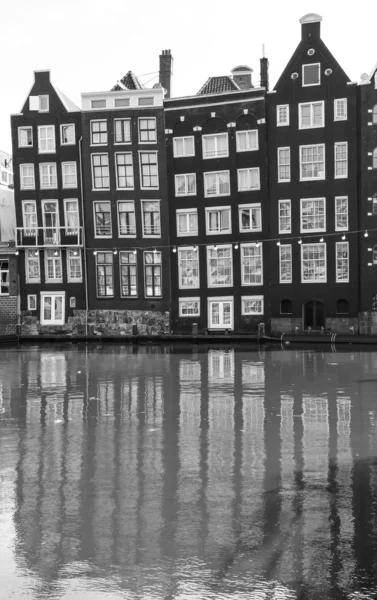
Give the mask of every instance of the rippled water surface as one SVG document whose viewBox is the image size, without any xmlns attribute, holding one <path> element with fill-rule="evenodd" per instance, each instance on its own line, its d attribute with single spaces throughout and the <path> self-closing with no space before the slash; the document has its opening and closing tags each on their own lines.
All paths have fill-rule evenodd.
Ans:
<svg viewBox="0 0 377 600">
<path fill-rule="evenodd" d="M 0 347 L 0 599 L 88 600 L 119 599 L 183 600 L 194 599 L 376 599 L 377 581 L 377 351 L 328 352 L 242 348 L 96 346 L 53 346 Z"/>
</svg>

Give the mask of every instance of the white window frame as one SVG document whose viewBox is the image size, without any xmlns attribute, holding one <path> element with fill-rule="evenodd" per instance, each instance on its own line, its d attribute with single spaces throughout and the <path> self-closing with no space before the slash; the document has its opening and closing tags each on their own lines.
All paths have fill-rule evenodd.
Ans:
<svg viewBox="0 0 377 600">
<path fill-rule="evenodd" d="M 325 180 L 326 176 L 326 161 L 325 148 L 325 144 L 312 144 L 308 145 L 299 145 L 299 152 L 300 174 L 300 181 L 310 181 Z M 311 177 L 303 177 L 302 149 L 303 150 L 309 148 L 318 148 L 316 149 L 323 148 L 323 176 Z M 313 161 L 311 164 L 314 165 L 316 161 Z M 311 163 L 303 163 L 305 164 L 309 164 Z"/>
<path fill-rule="evenodd" d="M 65 231 L 65 235 L 78 235 L 79 231 L 80 224 L 79 203 L 77 198 L 65 198 L 64 201 L 64 215 Z M 77 226 L 70 226 L 67 224 L 68 220 L 68 215 L 71 211 L 67 211 L 67 206 L 69 202 L 76 202 L 77 210 L 76 212 L 77 216 Z"/>
<path fill-rule="evenodd" d="M 221 245 L 211 245 L 207 246 L 206 258 L 207 262 L 207 288 L 226 288 L 233 287 L 233 281 L 234 277 L 233 270 L 234 272 L 233 265 L 233 259 L 232 244 L 223 244 Z M 211 250 L 222 250 L 225 249 L 230 249 L 230 259 L 231 279 L 230 283 L 220 284 L 215 284 L 211 282 L 210 261 L 211 260 L 210 253 Z"/>
<path fill-rule="evenodd" d="M 204 192 L 205 198 L 209 198 L 225 196 L 229 196 L 230 194 L 230 171 L 228 170 L 223 170 L 221 171 L 215 171 L 207 172 L 203 173 L 204 179 Z M 209 176 L 213 176 L 214 175 L 218 176 L 217 177 L 216 184 L 217 193 L 213 194 L 208 194 L 207 189 L 206 181 Z M 226 173 L 228 178 L 228 183 L 229 191 L 224 193 L 219 193 L 218 191 L 220 188 L 219 179 L 219 175 Z"/>
<path fill-rule="evenodd" d="M 93 147 L 101 147 L 106 146 L 108 145 L 109 137 L 109 133 L 108 120 L 103 118 L 104 119 L 98 119 L 90 120 L 90 146 Z M 93 131 L 93 124 L 96 123 L 106 123 L 106 142 L 94 143 L 93 140 L 93 134 L 101 135 L 101 134 L 105 133 L 104 131 L 94 132 Z"/>
<path fill-rule="evenodd" d="M 50 245 L 57 245 L 60 241 L 60 224 L 59 201 L 56 199 L 43 199 L 41 202 L 42 222 L 43 228 L 44 241 Z M 47 225 L 46 220 L 46 215 L 55 215 L 55 225 Z M 53 204 L 56 210 L 52 212 L 46 212 L 44 207 L 48 204 Z M 52 238 L 47 235 L 50 230 Z"/>
<path fill-rule="evenodd" d="M 143 267 L 144 289 L 144 298 L 148 299 L 151 298 L 163 298 L 163 282 L 162 277 L 163 279 L 162 266 L 162 252 L 158 251 L 155 253 L 147 250 L 143 252 Z M 158 295 L 154 294 L 150 295 L 147 294 L 147 289 L 148 287 L 146 283 L 146 279 L 147 275 L 146 276 L 147 267 L 151 266 L 152 268 L 153 277 L 154 277 L 155 267 L 159 267 L 160 287 L 160 294 Z M 154 262 L 154 258 L 152 263 L 146 263 L 146 255 L 151 253 L 152 257 L 157 257 L 159 254 L 160 262 Z M 152 287 L 155 288 L 155 283 L 153 278 L 153 283 Z"/>
<path fill-rule="evenodd" d="M 229 205 L 227 206 L 221 206 L 207 207 L 205 208 L 206 220 L 206 235 L 221 235 L 228 234 L 232 233 L 232 221 L 231 206 Z M 213 212 L 221 213 L 228 211 L 229 213 L 229 228 L 218 231 L 210 231 L 209 224 L 209 214 Z M 220 227 L 221 229 L 221 221 L 223 217 L 219 216 Z"/>
<path fill-rule="evenodd" d="M 138 298 L 138 259 L 137 255 L 132 251 L 128 250 L 124 250 L 119 252 L 119 271 L 120 293 L 120 297 L 125 299 L 129 299 Z M 127 272 L 128 282 L 128 286 L 130 293 L 125 295 L 123 292 L 123 280 L 122 282 L 123 274 L 123 270 Z M 127 255 L 128 257 L 127 262 L 123 262 L 122 258 Z M 132 277 L 136 277 L 133 285 L 132 281 Z M 134 289 L 135 293 L 131 293 Z M 132 259 L 130 262 L 130 257 Z"/>
<path fill-rule="evenodd" d="M 254 315 L 263 315 L 264 313 L 264 296 L 262 295 L 249 295 L 247 296 L 241 296 L 241 315 L 245 316 Z M 256 310 L 248 312 L 245 309 L 245 304 L 243 303 L 250 301 L 260 303 L 260 310 Z"/>
<path fill-rule="evenodd" d="M 38 112 L 40 113 L 45 112 L 49 112 L 49 95 L 39 95 L 38 98 Z M 43 101 L 46 101 L 46 108 L 42 108 Z"/>
<path fill-rule="evenodd" d="M 60 145 L 63 146 L 68 146 L 75 145 L 76 143 L 76 138 L 75 123 L 66 123 L 60 125 Z M 67 142 L 64 141 L 63 128 L 65 127 L 73 127 L 73 141 Z"/>
<path fill-rule="evenodd" d="M 348 113 L 347 98 L 341 98 L 337 99 L 334 99 L 334 121 L 340 121 L 347 120 L 348 116 Z M 343 109 L 339 110 L 339 106 L 342 107 L 343 105 Z"/>
<path fill-rule="evenodd" d="M 76 189 L 78 186 L 77 168 L 77 164 L 76 161 L 68 161 L 66 162 L 62 162 L 61 166 L 62 170 L 62 185 L 63 189 Z M 65 168 L 67 165 L 71 165 L 70 166 L 74 165 L 74 170 L 75 180 L 73 184 L 67 184 L 66 181 L 67 173 L 65 172 Z M 74 174 L 68 174 L 72 176 Z"/>
<path fill-rule="evenodd" d="M 320 243 L 315 243 L 301 244 L 301 283 L 308 284 L 315 283 L 327 283 L 327 248 L 326 243 L 322 242 L 318 242 Z M 304 279 L 304 262 L 303 264 L 304 251 L 308 246 L 316 247 L 320 247 L 324 249 L 325 273 L 324 279 Z"/>
<path fill-rule="evenodd" d="M 40 189 L 57 189 L 58 187 L 57 164 L 56 162 L 49 162 L 47 163 L 40 163 L 39 165 L 40 183 Z M 47 167 L 48 169 L 48 177 L 49 181 L 51 181 L 53 176 L 53 172 L 55 169 L 55 172 L 56 184 L 48 185 L 43 184 L 43 167 Z"/>
<path fill-rule="evenodd" d="M 227 132 L 223 132 L 219 133 L 202 135 L 202 156 L 203 160 L 208 160 L 216 158 L 225 158 L 229 156 L 229 137 Z M 208 151 L 205 150 L 207 140 L 212 139 L 210 138 L 214 139 L 214 143 L 215 149 L 214 154 L 208 156 Z M 222 153 L 219 153 L 218 146 L 218 137 L 225 137 L 226 141 L 226 152 Z"/>
<path fill-rule="evenodd" d="M 109 190 L 110 188 L 110 172 L 109 157 L 108 153 L 91 153 L 91 164 L 92 186 L 92 191 L 98 191 Z M 109 185 L 108 186 L 100 187 L 95 187 L 95 182 L 94 169 L 100 167 L 96 165 L 94 165 L 94 158 L 98 156 L 102 157 L 106 155 L 107 161 L 107 165 L 100 165 L 101 170 L 107 167 L 108 171 L 108 173 L 107 177 L 109 181 Z M 101 173 L 101 178 L 103 181 L 104 177 Z"/>
<path fill-rule="evenodd" d="M 238 192 L 247 192 L 251 191 L 260 190 L 260 171 L 259 167 L 249 167 L 247 168 L 237 169 L 237 174 Z M 246 188 L 241 188 L 240 181 L 241 177 L 241 173 L 242 173 L 247 171 L 250 178 L 251 179 L 252 179 L 251 175 L 253 171 L 257 173 L 257 183 L 255 187 L 251 186 Z"/>
<path fill-rule="evenodd" d="M 291 154 L 290 147 L 278 147 L 277 150 L 277 162 L 278 178 L 278 182 L 290 182 L 291 180 Z M 281 164 L 280 157 L 280 152 L 282 152 L 283 151 L 288 151 L 289 162 L 286 164 Z M 288 177 L 283 177 L 282 179 L 280 172 L 280 167 L 284 168 L 289 167 L 289 173 Z"/>
<path fill-rule="evenodd" d="M 292 244 L 281 244 L 279 247 L 279 283 L 284 284 L 288 283 L 292 283 Z M 283 272 L 282 265 L 288 263 L 290 266 L 290 275 L 289 279 L 285 274 L 283 277 Z M 287 250 L 289 247 L 289 255 L 290 253 L 289 259 L 282 260 L 283 258 L 283 250 Z"/>
<path fill-rule="evenodd" d="M 154 96 L 149 96 L 151 97 L 139 97 L 138 100 L 138 105 L 139 107 L 143 107 L 148 106 L 146 107 L 153 106 L 154 106 L 155 102 Z"/>
<path fill-rule="evenodd" d="M 97 200 L 93 202 L 93 216 L 94 234 L 94 238 L 99 239 L 111 239 L 112 237 L 112 218 L 111 201 L 107 200 L 103 199 L 105 200 Z M 103 204 L 105 203 L 109 205 L 110 221 L 110 234 L 108 235 L 101 235 L 97 234 L 96 216 L 96 212 L 95 207 L 98 204 Z"/>
<path fill-rule="evenodd" d="M 255 151 L 259 150 L 259 137 L 258 130 L 256 129 L 252 129 L 250 130 L 244 130 L 236 131 L 236 151 L 239 152 L 246 152 Z M 250 134 L 246 136 L 247 141 L 248 139 L 247 148 L 244 149 L 240 148 L 240 138 L 241 134 Z M 253 136 L 251 134 L 255 134 L 255 140 L 256 142 L 255 147 L 251 147 L 251 144 L 249 143 Z"/>
<path fill-rule="evenodd" d="M 173 138 L 173 152 L 174 158 L 181 158 L 186 157 L 195 156 L 195 140 L 194 136 L 179 136 Z M 179 140 L 183 140 L 183 147 L 184 153 L 182 154 L 177 154 L 177 143 L 175 143 Z M 192 153 L 188 153 L 186 149 L 186 140 L 189 140 L 187 139 L 192 140 Z"/>
<path fill-rule="evenodd" d="M 20 189 L 23 190 L 35 190 L 35 170 L 34 163 L 23 163 L 25 164 L 20 164 Z M 24 180 L 23 172 L 23 168 L 27 167 L 32 169 L 33 183 L 30 185 L 25 186 L 23 182 Z M 29 175 L 26 177 L 30 177 Z"/>
<path fill-rule="evenodd" d="M 276 108 L 276 123 L 277 127 L 288 126 L 290 125 L 290 117 L 289 104 L 284 104 L 282 105 L 277 105 Z M 285 111 L 284 110 L 286 111 L 286 119 L 282 121 L 281 115 L 281 111 Z"/>
<path fill-rule="evenodd" d="M 280 199 L 278 203 L 278 220 L 279 234 L 287 234 L 291 233 L 292 225 L 292 213 L 291 200 L 289 199 Z M 283 204 L 287 204 L 289 208 L 289 216 L 281 214 L 281 208 Z M 283 228 L 282 225 L 282 219 L 289 218 L 289 224 L 287 228 Z"/>
<path fill-rule="evenodd" d="M 114 119 L 114 145 L 128 145 L 132 143 L 132 126 L 131 119 L 129 118 L 118 118 Z M 129 138 L 131 138 L 127 141 L 116 141 L 116 125 L 117 121 L 121 123 L 122 135 L 122 139 L 124 136 L 124 132 L 123 123 L 128 121 L 129 125 Z"/>
<path fill-rule="evenodd" d="M 257 245 L 256 243 L 242 243 L 240 246 L 240 251 L 241 273 L 241 285 L 249 287 L 250 286 L 263 286 L 263 273 L 264 269 L 263 260 L 263 245 L 261 244 Z M 261 264 L 261 268 L 260 281 L 255 281 L 251 283 L 245 282 L 244 261 L 244 249 L 253 247 L 257 248 L 260 256 Z"/>
<path fill-rule="evenodd" d="M 99 299 L 113 298 L 115 294 L 115 285 L 114 278 L 115 280 L 114 257 L 113 252 L 106 249 L 102 249 L 96 254 L 95 259 L 96 281 L 96 298 Z M 98 275 L 99 271 L 99 267 L 106 267 L 111 265 L 111 286 L 107 286 L 107 276 L 105 271 L 105 275 L 104 284 L 105 292 L 107 291 L 107 287 L 111 287 L 113 293 L 109 294 L 106 293 L 101 295 L 99 293 L 99 277 Z M 99 258 L 102 254 L 111 256 L 111 262 L 99 262 Z M 106 269 L 103 270 L 106 271 Z"/>
<path fill-rule="evenodd" d="M 349 283 L 350 279 L 349 256 L 349 241 L 342 241 L 340 242 L 336 242 L 335 257 L 336 282 L 337 283 Z M 339 260 L 346 261 L 347 269 L 347 274 L 346 278 L 340 277 L 341 271 L 342 270 L 338 262 Z M 347 248 L 347 256 L 345 259 L 342 257 L 338 257 L 338 249 L 342 246 Z"/>
<path fill-rule="evenodd" d="M 299 103 L 299 130 L 318 128 L 323 128 L 325 125 L 325 105 L 324 101 L 316 101 L 310 102 Z M 314 124 L 314 105 L 320 105 L 322 110 L 322 122 L 319 124 Z M 303 125 L 302 118 L 302 111 L 305 106 L 310 106 L 310 125 Z"/>
<path fill-rule="evenodd" d="M 317 198 L 300 198 L 300 233 L 317 232 L 326 232 L 326 197 L 319 197 Z M 304 203 L 311 202 L 315 202 L 317 201 L 323 203 L 323 220 L 324 224 L 323 227 L 309 228 L 303 228 L 303 207 Z M 318 219 L 318 214 L 317 217 Z"/>
<path fill-rule="evenodd" d="M 140 189 L 143 190 L 158 190 L 159 188 L 159 166 L 158 151 L 150 150 L 142 150 L 144 151 L 139 151 L 139 162 L 140 184 Z M 142 165 L 141 158 L 142 154 L 153 154 L 156 156 L 157 180 L 157 185 L 155 186 L 148 186 L 146 187 L 142 185 L 143 178 Z M 154 177 L 153 175 L 149 175 L 149 177 Z"/>
<path fill-rule="evenodd" d="M 311 87 L 321 85 L 321 63 L 317 62 L 318 63 L 310 63 L 302 65 L 302 87 Z M 305 67 L 310 67 L 312 66 L 317 66 L 319 67 L 318 71 L 319 75 L 319 79 L 318 83 L 312 83 L 306 84 L 305 81 Z"/>
<path fill-rule="evenodd" d="M 196 177 L 196 173 L 184 173 L 182 174 L 176 174 L 175 177 L 175 196 L 177 197 L 194 196 L 197 194 Z M 189 192 L 188 179 L 189 177 L 193 177 L 194 179 L 195 184 L 195 188 L 194 192 Z M 185 186 L 184 193 L 179 193 L 179 189 L 178 182 L 179 178 L 184 178 Z"/>
<path fill-rule="evenodd" d="M 31 236 L 37 236 L 38 219 L 37 214 L 36 200 L 22 200 L 22 209 L 23 231 L 23 235 L 28 237 Z M 26 223 L 26 215 L 35 215 L 35 223 L 29 227 Z M 34 213 L 25 213 L 25 207 L 27 203 L 33 205 L 34 209 Z"/>
<path fill-rule="evenodd" d="M 67 273 L 67 282 L 75 283 L 79 283 L 83 281 L 82 260 L 81 253 L 80 249 L 76 249 L 68 248 L 66 250 Z M 80 270 L 81 276 L 79 277 L 71 277 L 70 272 L 70 261 L 71 259 L 78 260 L 80 264 Z M 75 251 L 78 254 L 71 256 L 70 257 L 71 252 L 73 255 Z"/>
<path fill-rule="evenodd" d="M 157 126 L 156 117 L 146 116 L 144 117 L 139 117 L 138 120 L 138 138 L 139 144 L 148 145 L 157 143 Z M 150 141 L 142 141 L 140 131 L 144 131 L 140 129 L 140 122 L 143 120 L 154 121 L 154 127 L 155 139 Z M 149 132 L 151 130 L 147 129 L 149 130 L 144 130 Z"/>
<path fill-rule="evenodd" d="M 40 321 L 41 325 L 64 325 L 65 321 L 64 319 L 65 315 L 65 292 L 40 292 Z M 45 321 L 43 317 L 44 307 L 44 300 L 47 296 L 52 298 L 57 296 L 62 298 L 62 320 L 57 319 L 53 319 L 49 321 Z"/>
<path fill-rule="evenodd" d="M 25 248 L 25 282 L 28 283 L 40 283 L 41 281 L 40 257 L 39 251 L 37 250 Z M 30 277 L 29 272 L 28 259 L 29 261 L 29 253 L 32 254 L 33 252 L 33 256 L 30 257 L 38 263 L 38 275 L 34 278 Z"/>
<path fill-rule="evenodd" d="M 208 325 L 208 329 L 227 329 L 232 330 L 234 327 L 234 296 L 221 296 L 219 297 L 208 297 L 207 302 Z M 231 322 L 227 325 L 221 322 L 218 326 L 214 326 L 210 321 L 211 313 L 211 307 L 210 309 L 212 303 L 220 303 L 218 304 L 230 303 L 231 310 L 230 314 L 231 318 Z"/>
<path fill-rule="evenodd" d="M 261 203 L 249 203 L 245 204 L 238 204 L 239 230 L 240 233 L 248 233 L 262 231 L 262 212 Z M 250 210 L 250 223 L 252 223 L 252 218 L 251 214 L 254 210 L 259 211 L 260 215 L 259 219 L 260 221 L 260 226 L 255 228 L 251 227 L 250 229 L 242 229 L 242 210 Z"/>
<path fill-rule="evenodd" d="M 55 125 L 45 125 L 41 126 L 38 126 L 38 153 L 41 154 L 52 154 L 56 153 L 56 144 Z M 53 133 L 52 137 L 47 137 L 47 134 L 45 140 L 47 145 L 48 140 L 53 140 L 53 148 L 41 149 L 41 136 L 42 130 L 48 130 L 51 129 Z"/>
<path fill-rule="evenodd" d="M 18 147 L 21 148 L 29 148 L 33 147 L 33 130 L 32 126 L 22 126 L 18 127 Z M 21 144 L 21 132 L 25 130 L 31 132 L 31 144 Z"/>
<path fill-rule="evenodd" d="M 37 309 L 37 295 L 35 294 L 28 294 L 27 297 L 27 310 L 30 311 L 36 311 Z"/>
<path fill-rule="evenodd" d="M 145 238 L 157 238 L 155 239 L 161 238 L 162 233 L 161 212 L 161 201 L 158 199 L 143 199 L 141 200 L 140 201 L 140 205 L 142 220 L 142 237 Z M 144 210 L 144 203 L 150 203 L 153 202 L 158 203 L 159 211 L 159 224 L 160 228 L 159 233 L 155 234 L 147 234 L 145 233 Z"/>
<path fill-rule="evenodd" d="M 180 297 L 179 300 L 179 317 L 184 318 L 192 318 L 199 317 L 200 315 L 200 297 Z M 192 303 L 196 303 L 197 305 L 197 312 L 190 314 L 182 314 L 182 308 L 184 304 L 190 304 Z"/>
<path fill-rule="evenodd" d="M 133 156 L 132 152 L 115 152 L 114 155 L 115 170 L 116 180 L 116 190 L 134 190 L 135 186 L 135 177 L 133 160 Z M 119 167 L 128 167 L 131 166 L 132 170 L 132 182 L 133 182 L 132 186 L 127 186 L 120 187 L 119 184 L 119 170 L 118 172 Z M 130 165 L 128 164 L 122 165 L 118 165 L 118 156 L 124 156 L 122 155 L 131 156 L 131 161 Z M 128 175 L 123 176 L 127 179 Z"/>
<path fill-rule="evenodd" d="M 136 215 L 135 204 L 135 200 L 123 199 L 121 200 L 117 200 L 117 215 L 118 237 L 121 238 L 136 238 L 137 232 Z M 132 204 L 135 223 L 135 231 L 136 232 L 127 234 L 121 233 L 120 213 L 124 211 L 119 210 L 120 205 L 121 203 L 125 203 Z M 126 211 L 130 213 L 133 211 Z"/>
<path fill-rule="evenodd" d="M 0 255 L 0 296 L 9 296 L 10 292 L 10 277 L 9 258 L 6 258 L 2 259 Z M 2 287 L 5 287 L 7 291 L 3 293 L 1 290 Z M 3 268 L 2 266 L 3 262 L 7 264 L 7 268 Z M 6 277 L 5 281 L 2 281 L 2 276 L 4 273 Z"/>
<path fill-rule="evenodd" d="M 191 208 L 187 209 L 176 209 L 176 219 L 177 237 L 186 237 L 197 236 L 199 227 L 198 222 L 198 215 L 197 208 Z M 186 221 L 188 228 L 185 232 L 180 232 L 179 227 L 179 217 L 183 215 L 187 216 L 186 217 Z M 189 215 L 196 214 L 196 219 L 197 225 L 196 230 L 190 232 L 189 225 Z"/>
<path fill-rule="evenodd" d="M 341 141 L 343 142 L 338 142 L 334 143 L 334 178 L 337 179 L 344 179 L 348 178 L 348 142 L 346 141 Z M 339 146 L 345 146 L 346 152 L 346 157 L 345 161 L 343 159 L 339 160 L 340 159 L 337 160 L 336 154 L 338 145 Z M 337 172 L 337 163 L 343 163 L 344 161 L 346 164 L 346 174 L 343 174 L 337 175 L 336 170 Z"/>
<path fill-rule="evenodd" d="M 198 249 L 193 246 L 183 246 L 178 248 L 178 289 L 200 289 L 200 268 L 199 253 Z M 197 284 L 191 285 L 182 285 L 182 275 L 181 254 L 186 251 L 191 251 L 194 255 L 197 261 L 197 265 L 198 277 Z"/>
<path fill-rule="evenodd" d="M 44 251 L 44 256 L 45 278 L 45 283 L 63 283 L 63 267 L 62 254 L 61 249 L 55 248 L 46 248 Z M 56 264 L 60 262 L 60 267 L 61 277 L 49 277 L 48 272 L 48 261 L 52 259 L 53 260 L 54 272 L 56 272 Z M 53 253 L 53 257 L 48 256 L 49 253 Z"/>
<path fill-rule="evenodd" d="M 335 231 L 347 231 L 349 228 L 349 213 L 348 196 L 336 196 L 335 199 Z M 346 203 L 347 209 L 346 213 L 342 213 L 338 211 L 338 202 L 336 202 L 341 200 L 346 200 Z M 339 215 L 343 215 L 344 214 L 346 215 L 347 225 L 343 227 L 338 225 L 338 221 L 337 219 Z"/>
</svg>

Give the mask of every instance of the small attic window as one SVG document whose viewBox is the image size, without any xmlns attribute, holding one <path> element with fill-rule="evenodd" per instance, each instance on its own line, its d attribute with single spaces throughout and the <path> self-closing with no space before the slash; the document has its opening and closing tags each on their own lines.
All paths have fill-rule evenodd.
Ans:
<svg viewBox="0 0 377 600">
<path fill-rule="evenodd" d="M 130 106 L 130 99 L 128 98 L 119 98 L 114 100 L 114 106 L 115 108 L 120 107 L 126 107 Z"/>
<path fill-rule="evenodd" d="M 98 100 L 91 100 L 91 108 L 93 109 L 106 108 L 106 99 L 102 99 Z"/>
<path fill-rule="evenodd" d="M 298 78 L 298 76 L 299 76 L 297 72 L 295 72 L 291 74 L 291 77 L 293 80 Z"/>
<path fill-rule="evenodd" d="M 42 95 L 40 96 L 39 97 L 39 112 L 48 112 L 49 110 L 49 96 L 47 95 Z"/>
<path fill-rule="evenodd" d="M 307 86 L 311 86 L 320 85 L 320 63 L 315 63 L 313 64 L 303 65 L 302 68 L 303 81 L 302 82 L 303 87 Z"/>
<path fill-rule="evenodd" d="M 309 50 L 308 48 L 307 54 L 310 56 L 314 55 L 315 51 L 315 49 L 311 48 Z"/>
<path fill-rule="evenodd" d="M 154 104 L 154 97 L 140 97 L 142 98 L 138 98 L 138 105 L 141 106 L 153 106 Z"/>
</svg>

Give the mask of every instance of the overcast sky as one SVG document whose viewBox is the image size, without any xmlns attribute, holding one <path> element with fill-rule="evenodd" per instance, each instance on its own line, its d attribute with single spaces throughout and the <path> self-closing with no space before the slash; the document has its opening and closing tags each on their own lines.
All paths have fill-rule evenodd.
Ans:
<svg viewBox="0 0 377 600">
<path fill-rule="evenodd" d="M 308 1 L 304 0 L 267 0 L 260 2 L 249 0 L 160 0 L 12 0 L 4 1 L 1 12 L 2 55 L 0 109 L 0 148 L 11 153 L 10 114 L 19 112 L 32 84 L 34 70 L 50 69 L 53 83 L 81 107 L 81 92 L 109 90 L 130 68 L 145 83 L 152 85 L 158 81 L 158 57 L 162 49 L 170 49 L 174 58 L 173 96 L 194 95 L 209 76 L 229 74 L 231 69 L 240 64 L 247 64 L 254 69 L 254 82 L 259 81 L 259 61 L 264 43 L 270 66 L 270 88 L 274 85 L 300 40 L 301 32 L 299 18 L 310 11 L 322 15 L 322 38 L 351 79 L 359 81 L 361 73 L 370 71 L 377 60 L 376 27 L 377 8 L 372 0 L 360 0 L 353 6 L 327 0 Z"/>
</svg>

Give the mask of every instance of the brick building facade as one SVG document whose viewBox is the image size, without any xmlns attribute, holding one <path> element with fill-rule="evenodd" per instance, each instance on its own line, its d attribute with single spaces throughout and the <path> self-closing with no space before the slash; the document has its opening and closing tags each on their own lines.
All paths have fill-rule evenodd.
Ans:
<svg viewBox="0 0 377 600">
<path fill-rule="evenodd" d="M 18 290 L 18 269 L 16 249 L 14 242 L 0 242 L 0 335 L 16 334 L 18 330 L 19 299 Z"/>
</svg>

